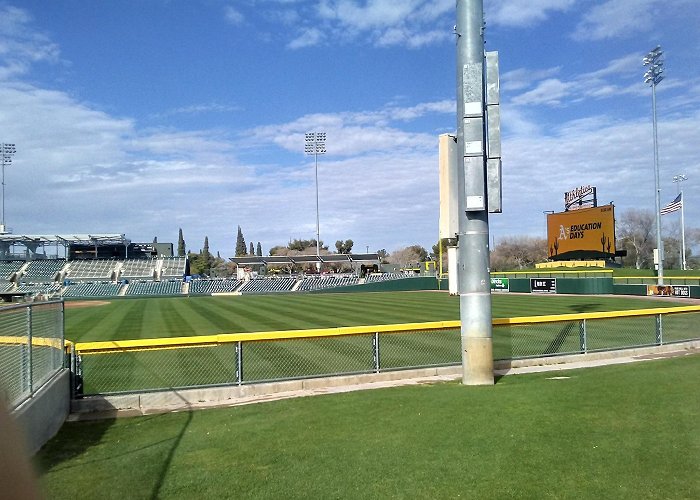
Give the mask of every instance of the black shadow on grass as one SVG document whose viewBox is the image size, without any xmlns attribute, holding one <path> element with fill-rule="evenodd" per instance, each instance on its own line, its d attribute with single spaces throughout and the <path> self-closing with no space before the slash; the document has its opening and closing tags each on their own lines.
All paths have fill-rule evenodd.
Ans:
<svg viewBox="0 0 700 500">
<path fill-rule="evenodd" d="M 572 322 L 570 323 L 565 323 L 561 329 L 550 343 L 545 349 L 543 354 L 555 354 L 561 352 L 563 346 L 567 338 L 574 333 L 578 336 L 578 324 Z"/>
<path fill-rule="evenodd" d="M 108 430 L 115 423 L 115 416 L 88 421 L 65 423 L 59 433 L 46 444 L 34 458 L 34 462 L 39 470 L 47 472 L 50 468 L 53 472 L 80 466 L 78 465 L 60 465 L 83 455 L 91 448 L 100 444 Z M 67 428 L 80 426 L 80 434 L 77 439 L 74 432 Z"/>
<path fill-rule="evenodd" d="M 175 454 L 180 444 L 182 439 L 191 423 L 193 416 L 193 411 L 190 407 L 187 412 L 187 418 L 175 439 L 174 439 L 169 451 L 163 462 L 155 484 L 151 494 L 151 498 L 155 499 L 159 498 L 159 494 Z M 175 390 L 173 394 L 179 395 Z"/>
<path fill-rule="evenodd" d="M 576 313 L 596 312 L 601 310 L 603 304 L 597 303 L 587 303 L 583 304 L 576 304 L 569 307 Z"/>
</svg>

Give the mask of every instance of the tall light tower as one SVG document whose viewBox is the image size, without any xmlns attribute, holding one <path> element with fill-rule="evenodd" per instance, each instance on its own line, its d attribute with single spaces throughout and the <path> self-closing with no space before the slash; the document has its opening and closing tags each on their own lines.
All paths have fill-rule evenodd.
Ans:
<svg viewBox="0 0 700 500">
<path fill-rule="evenodd" d="M 658 285 L 663 285 L 663 261 L 664 257 L 662 236 L 661 235 L 661 223 L 660 212 L 661 208 L 659 172 L 658 153 L 657 115 L 656 110 L 656 87 L 663 79 L 663 62 L 662 57 L 663 53 L 660 46 L 657 46 L 644 57 L 643 64 L 650 68 L 644 73 L 645 83 L 650 84 L 652 91 L 653 144 L 654 154 L 655 187 L 656 193 L 655 199 L 656 213 L 657 246 L 658 252 Z"/>
<path fill-rule="evenodd" d="M 12 158 L 16 151 L 15 144 L 2 143 L 0 146 L 0 155 L 2 158 L 2 212 L 0 215 L 0 234 L 5 234 L 7 231 L 5 221 L 5 166 L 12 163 Z"/>
<path fill-rule="evenodd" d="M 680 262 L 682 270 L 686 270 L 686 252 L 685 237 L 684 214 L 684 200 L 683 191 L 681 187 L 681 183 L 687 180 L 687 176 L 683 174 L 680 174 L 673 177 L 673 182 L 678 184 L 681 206 L 681 247 Z"/>
<path fill-rule="evenodd" d="M 326 154 L 325 140 L 326 142 L 326 132 L 311 132 L 305 134 L 305 154 L 315 156 L 315 174 L 316 196 L 316 243 L 317 257 L 320 257 L 320 229 L 319 206 L 318 172 L 318 155 Z M 320 261 L 316 267 L 320 270 Z"/>
</svg>

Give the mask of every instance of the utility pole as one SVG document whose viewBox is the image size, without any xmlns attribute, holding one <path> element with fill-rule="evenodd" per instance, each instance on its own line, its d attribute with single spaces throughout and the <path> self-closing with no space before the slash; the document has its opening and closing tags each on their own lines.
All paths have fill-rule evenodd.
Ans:
<svg viewBox="0 0 700 500">
<path fill-rule="evenodd" d="M 457 23 L 455 27 L 457 42 L 457 146 L 459 206 L 457 261 L 460 306 L 463 385 L 494 385 L 490 270 L 487 180 L 487 127 L 486 120 L 484 31 L 483 0 L 457 0 Z"/>
</svg>

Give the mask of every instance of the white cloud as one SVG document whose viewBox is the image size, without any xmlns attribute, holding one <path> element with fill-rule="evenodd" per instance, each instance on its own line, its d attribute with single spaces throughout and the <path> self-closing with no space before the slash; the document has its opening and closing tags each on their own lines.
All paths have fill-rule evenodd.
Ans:
<svg viewBox="0 0 700 500">
<path fill-rule="evenodd" d="M 316 28 L 310 28 L 305 30 L 295 39 L 290 42 L 287 47 L 291 49 L 299 49 L 317 45 L 324 40 L 324 35 L 322 31 Z"/>
<path fill-rule="evenodd" d="M 564 82 L 558 79 L 550 78 L 539 82 L 536 87 L 513 98 L 512 103 L 518 105 L 539 105 L 541 104 L 558 106 L 570 94 L 572 85 L 570 83 Z"/>
<path fill-rule="evenodd" d="M 372 0 L 362 3 L 352 0 L 322 0 L 319 6 L 318 12 L 321 18 L 338 22 L 343 25 L 359 31 L 396 26 L 406 20 L 408 16 L 423 4 L 423 0 L 405 0 L 398 2 L 391 0 Z"/>
<path fill-rule="evenodd" d="M 652 31 L 655 25 L 662 22 L 667 14 L 679 8 L 688 8 L 687 12 L 692 13 L 697 17 L 697 3 L 693 0 L 608 0 L 590 8 L 583 17 L 573 34 L 573 38 L 580 41 L 595 40 L 603 40 L 617 38 L 630 38 L 638 34 Z M 687 22 L 696 23 L 697 19 L 689 18 Z"/>
<path fill-rule="evenodd" d="M 531 26 L 546 20 L 551 12 L 564 12 L 575 6 L 576 0 L 486 0 L 484 8 L 487 22 L 504 26 L 522 27 Z"/>
<path fill-rule="evenodd" d="M 645 89 L 639 82 L 641 71 L 641 54 L 632 53 L 612 60 L 601 69 L 570 76 L 569 78 L 551 78 L 552 75 L 560 75 L 563 71 L 562 67 L 539 70 L 520 68 L 504 74 L 502 87 L 505 91 L 513 93 L 519 91 L 524 91 L 511 98 L 510 103 L 520 106 L 540 105 L 555 106 L 562 106 L 572 102 L 579 102 L 585 98 L 603 99 L 628 95 L 640 95 L 644 93 Z"/>
<path fill-rule="evenodd" d="M 245 19 L 243 15 L 240 11 L 229 5 L 224 8 L 224 16 L 227 22 L 233 25 L 241 25 Z"/>
<path fill-rule="evenodd" d="M 26 10 L 11 6 L 3 5 L 0 9 L 0 78 L 5 79 L 26 73 L 33 64 L 40 62 L 56 63 L 60 62 L 60 52 L 58 46 L 54 43 L 44 34 L 32 28 L 32 18 Z"/>
<path fill-rule="evenodd" d="M 369 0 L 365 2 L 354 0 L 322 0 L 315 12 L 320 22 L 313 27 L 323 33 L 325 38 L 334 38 L 344 40 L 358 40 L 367 41 L 377 46 L 386 47 L 399 45 L 412 48 L 417 48 L 442 42 L 452 36 L 450 27 L 455 22 L 445 15 L 454 10 L 454 0 L 405 0 L 398 2 L 391 0 Z M 319 42 L 320 37 L 314 40 Z"/>
<path fill-rule="evenodd" d="M 655 15 L 653 11 L 660 2 L 656 0 L 609 0 L 601 4 L 596 5 L 586 13 L 572 36 L 578 40 L 600 40 L 621 37 L 630 37 L 640 32 L 648 31 L 653 24 Z"/>
<path fill-rule="evenodd" d="M 561 67 L 559 67 L 537 70 L 522 68 L 515 69 L 502 74 L 500 78 L 501 88 L 506 91 L 514 91 L 523 89 L 529 87 L 535 81 L 552 77 L 560 73 Z"/>
</svg>

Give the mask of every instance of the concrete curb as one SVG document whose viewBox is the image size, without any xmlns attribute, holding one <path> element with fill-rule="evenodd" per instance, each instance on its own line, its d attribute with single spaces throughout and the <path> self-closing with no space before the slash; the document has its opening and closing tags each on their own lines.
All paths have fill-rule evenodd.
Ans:
<svg viewBox="0 0 700 500">
<path fill-rule="evenodd" d="M 388 372 L 274 382 L 236 386 L 197 388 L 108 396 L 91 396 L 71 401 L 71 414 L 68 421 L 135 416 L 207 408 L 236 406 L 301 397 L 411 385 L 429 384 L 457 380 L 462 377 L 462 366 L 453 366 Z M 594 367 L 605 365 L 639 362 L 663 358 L 700 354 L 700 340 L 688 342 L 622 350 L 516 360 L 500 361 L 495 363 L 495 374 L 499 376 Z"/>
</svg>

